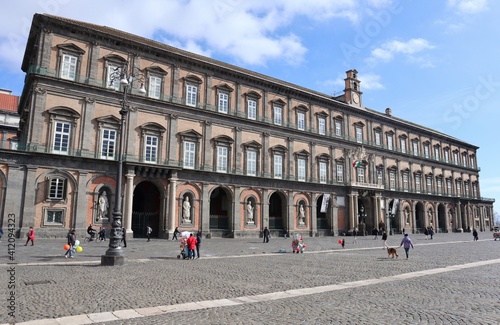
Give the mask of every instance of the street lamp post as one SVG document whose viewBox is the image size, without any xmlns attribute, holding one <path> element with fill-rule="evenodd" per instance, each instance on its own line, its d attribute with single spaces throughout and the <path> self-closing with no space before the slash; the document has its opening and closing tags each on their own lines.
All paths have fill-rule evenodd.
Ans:
<svg viewBox="0 0 500 325">
<path fill-rule="evenodd" d="M 123 150 L 125 131 L 126 118 L 128 114 L 127 97 L 128 91 L 136 77 L 141 82 L 141 86 L 138 92 L 141 94 L 146 94 L 143 83 L 142 74 L 135 75 L 134 72 L 135 67 L 130 67 L 130 72 L 127 60 L 121 68 L 116 68 L 114 72 L 110 75 L 110 88 L 117 79 L 123 88 L 120 113 L 121 119 L 119 133 L 119 142 L 117 155 L 118 161 L 118 165 L 116 185 L 115 196 L 115 205 L 112 217 L 109 246 L 105 254 L 101 256 L 101 265 L 106 266 L 124 265 L 125 254 L 121 244 L 123 236 L 122 215 L 122 189 L 123 167 Z"/>
<path fill-rule="evenodd" d="M 389 231 L 389 235 L 393 235 L 393 231 L 391 225 L 391 219 L 393 216 L 391 212 L 389 212 L 391 211 L 387 212 L 387 219 Z"/>
<path fill-rule="evenodd" d="M 359 222 L 361 222 L 363 227 L 363 236 L 366 236 L 366 213 L 364 208 L 365 207 L 361 205 L 360 207 L 359 218 L 360 219 Z"/>
</svg>

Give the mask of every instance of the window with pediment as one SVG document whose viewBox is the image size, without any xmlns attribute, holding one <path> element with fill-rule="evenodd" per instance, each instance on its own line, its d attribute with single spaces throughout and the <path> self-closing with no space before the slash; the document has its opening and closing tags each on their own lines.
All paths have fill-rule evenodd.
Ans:
<svg viewBox="0 0 500 325">
<path fill-rule="evenodd" d="M 323 154 L 317 157 L 318 169 L 318 178 L 320 183 L 325 185 L 328 181 L 328 168 L 330 160 L 330 156 L 325 154 Z"/>
<path fill-rule="evenodd" d="M 217 100 L 217 108 L 218 112 L 224 114 L 229 114 L 231 98 L 230 96 L 233 91 L 233 88 L 226 84 L 216 86 Z"/>
<path fill-rule="evenodd" d="M 216 151 L 214 156 L 215 160 L 214 164 L 217 172 L 222 173 L 227 173 L 231 171 L 231 157 L 232 147 L 234 140 L 227 136 L 223 135 L 224 136 L 219 136 L 213 139 L 213 142 L 215 150 Z"/>
<path fill-rule="evenodd" d="M 374 135 L 374 142 L 376 146 L 381 146 L 382 144 L 382 129 L 379 127 L 377 127 L 373 129 Z"/>
<path fill-rule="evenodd" d="M 257 176 L 260 170 L 260 153 L 262 146 L 254 140 L 243 145 L 245 153 L 245 167 L 246 175 L 251 176 Z"/>
<path fill-rule="evenodd" d="M 162 126 L 156 123 L 148 123 L 140 126 L 141 138 L 141 161 L 148 163 L 158 163 L 162 153 L 161 151 L 162 145 L 163 134 L 165 133 L 166 129 Z"/>
<path fill-rule="evenodd" d="M 296 169 L 296 179 L 299 181 L 304 182 L 306 181 L 308 176 L 307 172 L 308 168 L 309 153 L 304 150 L 297 153 L 295 153 Z"/>
<path fill-rule="evenodd" d="M 272 101 L 273 115 L 273 124 L 275 125 L 279 125 L 279 126 L 283 125 L 283 120 L 284 108 L 285 102 L 279 99 L 280 100 L 276 100 Z"/>
<path fill-rule="evenodd" d="M 181 153 L 180 157 L 182 157 L 182 167 L 188 169 L 196 169 L 199 165 L 199 156 L 198 154 L 200 146 L 200 139 L 203 138 L 201 134 L 193 130 L 187 130 L 189 131 L 182 132 L 178 134 L 180 140 L 181 146 Z"/>
<path fill-rule="evenodd" d="M 407 139 L 406 135 L 402 135 L 399 137 L 400 145 L 400 150 L 402 153 L 406 153 L 407 151 Z"/>
<path fill-rule="evenodd" d="M 100 146 L 97 149 L 100 159 L 113 160 L 118 159 L 117 155 L 119 135 L 120 121 L 119 119 L 112 115 L 107 116 L 96 119 L 98 141 L 95 142 Z"/>
<path fill-rule="evenodd" d="M 77 78 L 80 74 L 82 57 L 85 53 L 85 51 L 79 47 L 74 44 L 61 44 L 57 45 L 58 51 L 58 76 L 62 79 L 77 81 Z"/>
<path fill-rule="evenodd" d="M 421 172 L 416 172 L 415 174 L 414 172 L 415 188 L 415 192 L 417 193 L 421 193 L 422 189 L 421 180 L 422 180 L 422 176 Z"/>
<path fill-rule="evenodd" d="M 245 98 L 246 96 L 246 104 L 247 118 L 251 120 L 257 120 L 258 116 L 258 104 L 261 98 L 260 94 L 254 91 L 249 91 L 251 92 L 246 93 Z"/>
<path fill-rule="evenodd" d="M 202 81 L 199 77 L 192 75 L 190 75 L 184 78 L 185 96 L 185 104 L 188 106 L 197 107 L 199 100 L 199 93 L 200 89 L 199 89 L 202 83 Z"/>
<path fill-rule="evenodd" d="M 307 130 L 306 129 L 306 118 L 308 110 L 308 108 L 307 107 L 303 105 L 300 105 L 295 108 L 296 113 L 297 129 L 303 131 Z"/>
<path fill-rule="evenodd" d="M 335 130 L 335 136 L 340 137 L 342 137 L 344 133 L 343 130 L 343 118 L 340 116 L 336 116 L 333 121 Z"/>
<path fill-rule="evenodd" d="M 145 69 L 146 74 L 145 79 L 146 77 L 146 88 L 147 94 L 149 98 L 158 99 L 162 99 L 164 95 L 163 92 L 165 80 L 167 73 L 165 70 L 158 66 L 152 66 L 154 67 L 149 67 Z"/>
<path fill-rule="evenodd" d="M 354 124 L 355 134 L 356 142 L 359 143 L 363 143 L 364 137 L 363 131 L 364 129 L 364 124 L 360 122 Z"/>
<path fill-rule="evenodd" d="M 387 149 L 392 150 L 394 150 L 394 132 L 392 131 L 388 131 L 390 132 L 386 132 Z"/>
<path fill-rule="evenodd" d="M 286 158 L 287 149 L 283 146 L 278 145 L 270 149 L 272 161 L 273 162 L 272 171 L 273 178 L 278 179 L 283 179 L 283 178 L 285 174 L 285 167 L 284 163 Z"/>
<path fill-rule="evenodd" d="M 69 108 L 61 107 L 57 107 L 47 111 L 50 117 L 49 120 L 49 129 L 51 133 L 51 140 L 52 138 L 50 152 L 55 154 L 68 155 L 71 153 L 74 139 L 75 137 L 75 128 L 77 121 L 81 116 L 75 111 Z"/>
</svg>

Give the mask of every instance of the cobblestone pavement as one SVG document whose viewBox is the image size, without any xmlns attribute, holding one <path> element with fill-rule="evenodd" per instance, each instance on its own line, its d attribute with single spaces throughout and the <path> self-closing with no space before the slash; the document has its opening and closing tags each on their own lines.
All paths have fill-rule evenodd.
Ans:
<svg viewBox="0 0 500 325">
<path fill-rule="evenodd" d="M 473 243 L 471 234 L 436 234 L 433 240 L 425 240 L 423 235 L 410 235 L 415 245 L 407 260 L 403 248 L 398 249 L 399 259 L 390 259 L 382 248 L 382 241 L 360 236 L 356 244 L 347 236 L 345 250 L 337 243 L 338 237 L 305 238 L 307 246 L 305 254 L 290 254 L 290 239 L 273 238 L 265 245 L 261 239 L 203 239 L 200 259 L 192 260 L 177 259 L 179 243 L 174 241 L 134 239 L 128 241 L 125 266 L 100 267 L 100 258 L 106 251 L 108 242 L 83 244 L 83 252 L 77 254 L 75 259 L 64 259 L 64 239 L 41 239 L 35 241 L 35 246 L 26 246 L 18 240 L 15 250 L 15 264 L 8 265 L 7 242 L 5 236 L 0 244 L 0 294 L 3 298 L 0 308 L 0 323 L 14 322 L 8 314 L 11 295 L 8 282 L 15 280 L 15 321 L 30 324 L 82 324 L 89 323 L 112 324 L 368 324 L 376 323 L 403 324 L 500 324 L 500 292 L 498 285 L 500 274 L 500 241 L 493 241 L 491 232 L 480 233 L 480 241 Z M 401 235 L 389 236 L 388 245 L 399 246 Z M 288 253 L 276 253 L 285 248 Z"/>
</svg>

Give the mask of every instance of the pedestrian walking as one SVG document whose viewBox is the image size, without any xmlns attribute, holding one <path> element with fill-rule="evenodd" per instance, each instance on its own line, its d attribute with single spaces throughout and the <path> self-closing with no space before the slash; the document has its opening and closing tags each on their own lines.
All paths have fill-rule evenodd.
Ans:
<svg viewBox="0 0 500 325">
<path fill-rule="evenodd" d="M 342 238 L 341 243 L 342 248 L 344 249 L 345 247 L 345 240 L 346 239 Z"/>
<path fill-rule="evenodd" d="M 268 243 L 269 241 L 270 236 L 270 232 L 268 228 L 266 227 L 265 226 L 263 233 L 263 237 L 264 237 L 263 241 L 264 243 Z"/>
<path fill-rule="evenodd" d="M 432 241 L 434 233 L 433 227 L 429 227 L 429 232 L 428 230 L 430 238 Z"/>
<path fill-rule="evenodd" d="M 474 227 L 473 232 L 473 241 L 478 241 L 478 233 L 476 229 Z"/>
<path fill-rule="evenodd" d="M 406 254 L 406 258 L 408 259 L 409 255 L 409 250 L 411 246 L 412 250 L 414 247 L 412 242 L 408 235 L 409 234 L 405 234 L 403 238 L 399 247 L 403 246 L 405 250 Z"/>
<path fill-rule="evenodd" d="M 388 248 L 387 243 L 387 234 L 384 230 L 382 233 L 383 248 L 384 250 Z"/>
<path fill-rule="evenodd" d="M 148 225 L 146 231 L 147 238 L 147 242 L 149 242 L 151 239 L 152 228 Z"/>
<path fill-rule="evenodd" d="M 127 248 L 125 247 L 127 247 L 126 238 L 126 231 L 124 227 L 122 227 L 122 234 L 121 243 L 123 243 L 123 247 Z"/>
<path fill-rule="evenodd" d="M 425 228 L 424 232 L 425 236 L 425 240 L 427 240 L 429 236 L 429 232 L 428 228 Z"/>
<path fill-rule="evenodd" d="M 197 258 L 200 258 L 200 254 L 201 238 L 201 234 L 202 233 L 198 232 L 196 238 L 196 250 Z"/>
<path fill-rule="evenodd" d="M 378 239 L 378 230 L 377 228 L 373 228 L 372 233 L 373 237 L 374 236 L 373 238 L 374 240 Z"/>
<path fill-rule="evenodd" d="M 196 239 L 191 232 L 189 239 L 187 239 L 186 243 L 188 247 L 188 259 L 195 259 Z"/>
<path fill-rule="evenodd" d="M 73 228 L 69 234 L 68 234 L 67 238 L 67 242 L 69 246 L 69 248 L 66 252 L 65 254 L 65 258 L 71 257 L 69 258 L 74 258 L 73 254 L 75 249 L 76 237 L 76 233 L 74 229 Z"/>
<path fill-rule="evenodd" d="M 357 236 L 358 232 L 357 228 L 353 228 L 352 232 L 353 238 L 353 243 L 357 243 Z"/>
<path fill-rule="evenodd" d="M 27 241 L 26 241 L 25 245 L 26 247 L 31 240 L 31 246 L 35 245 L 34 244 L 35 234 L 33 227 L 30 227 L 27 234 Z"/>
<path fill-rule="evenodd" d="M 173 237 L 172 240 L 178 240 L 177 236 L 180 232 L 179 233 L 178 227 L 176 227 L 173 233 Z"/>
</svg>

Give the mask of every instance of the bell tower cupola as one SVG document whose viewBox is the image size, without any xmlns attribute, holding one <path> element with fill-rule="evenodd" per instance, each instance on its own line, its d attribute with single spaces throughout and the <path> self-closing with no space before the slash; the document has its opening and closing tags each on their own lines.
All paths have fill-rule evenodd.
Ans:
<svg viewBox="0 0 500 325">
<path fill-rule="evenodd" d="M 345 87 L 344 91 L 345 95 L 345 100 L 347 104 L 353 105 L 358 107 L 362 107 L 362 94 L 360 86 L 360 82 L 358 79 L 358 72 L 354 68 L 350 70 L 346 71 L 347 77 L 343 80 L 345 80 Z"/>
</svg>

